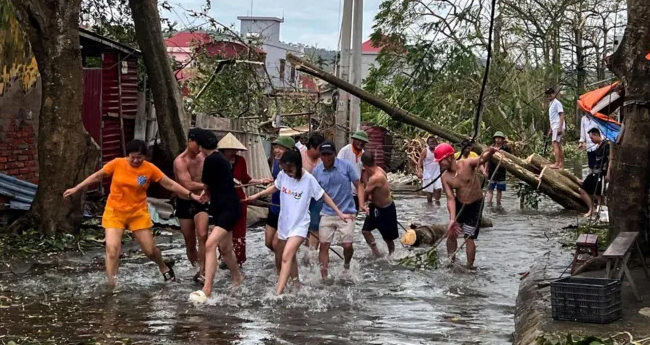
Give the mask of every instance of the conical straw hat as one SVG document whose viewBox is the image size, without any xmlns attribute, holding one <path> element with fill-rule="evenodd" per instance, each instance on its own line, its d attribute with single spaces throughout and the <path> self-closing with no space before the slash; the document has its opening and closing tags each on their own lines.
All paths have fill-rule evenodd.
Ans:
<svg viewBox="0 0 650 345">
<path fill-rule="evenodd" d="M 227 133 L 218 143 L 217 149 L 221 150 L 222 149 L 231 149 L 243 151 L 247 151 L 247 149 L 233 134 L 229 133 Z"/>
</svg>

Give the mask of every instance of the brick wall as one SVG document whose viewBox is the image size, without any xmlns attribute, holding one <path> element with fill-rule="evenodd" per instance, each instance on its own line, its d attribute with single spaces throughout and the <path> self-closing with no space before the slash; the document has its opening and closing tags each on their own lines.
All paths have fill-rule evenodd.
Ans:
<svg viewBox="0 0 650 345">
<path fill-rule="evenodd" d="M 25 91 L 17 83 L 13 83 L 4 89 L 4 93 L 0 95 L 0 172 L 17 178 L 37 184 L 38 179 L 37 139 L 38 117 L 41 100 L 41 86 L 40 80 L 30 89 Z"/>
</svg>

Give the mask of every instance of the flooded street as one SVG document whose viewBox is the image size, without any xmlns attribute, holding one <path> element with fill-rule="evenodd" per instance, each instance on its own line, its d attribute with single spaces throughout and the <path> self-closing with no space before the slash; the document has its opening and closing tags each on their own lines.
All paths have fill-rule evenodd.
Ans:
<svg viewBox="0 0 650 345">
<path fill-rule="evenodd" d="M 194 272 L 185 257 L 185 251 L 180 233 L 161 238 L 163 255 L 177 259 L 176 274 L 181 283 L 164 284 L 157 268 L 138 252 L 127 253 L 121 264 L 117 292 L 109 293 L 104 286 L 103 259 L 77 259 L 56 267 L 39 269 L 22 277 L 2 276 L 0 283 L 0 294 L 12 300 L 0 299 L 0 342 L 25 337 L 58 344 L 69 344 L 91 339 L 107 345 L 128 337 L 134 344 L 505 344 L 510 344 L 514 325 L 513 317 L 520 273 L 527 271 L 540 254 L 559 247 L 556 239 L 560 228 L 577 222 L 575 217 L 563 212 L 554 204 L 543 202 L 539 211 L 521 211 L 514 191 L 504 194 L 504 210 L 486 208 L 484 216 L 492 219 L 495 227 L 482 229 L 477 242 L 477 273 L 453 273 L 446 269 L 415 271 L 404 268 L 387 259 L 371 259 L 369 249 L 360 233 L 362 219 L 358 221 L 354 257 L 350 272 L 344 272 L 341 260 L 331 253 L 331 282 L 321 283 L 315 254 L 304 248 L 299 252 L 302 288 L 278 297 L 273 293 L 276 279 L 271 255 L 265 245 L 260 227 L 248 232 L 248 260 L 244 266 L 245 284 L 231 292 L 228 271 L 218 270 L 215 292 L 207 305 L 196 306 L 188 301 L 188 295 L 197 288 L 191 280 Z M 444 198 L 441 206 L 427 206 L 424 198 L 398 197 L 396 201 L 400 220 L 406 227 L 410 222 L 429 223 L 446 223 L 448 218 Z M 397 243 L 396 259 L 407 255 L 411 252 Z M 379 248 L 386 253 L 385 245 L 378 239 Z M 462 249 L 459 259 L 465 263 L 465 255 Z"/>
</svg>

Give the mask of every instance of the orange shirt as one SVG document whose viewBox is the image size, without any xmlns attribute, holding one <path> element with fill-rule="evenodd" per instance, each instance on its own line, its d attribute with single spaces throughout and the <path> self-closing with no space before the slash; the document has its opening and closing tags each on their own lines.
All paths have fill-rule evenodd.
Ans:
<svg viewBox="0 0 650 345">
<path fill-rule="evenodd" d="M 301 152 L 303 168 L 309 172 L 310 173 L 312 172 L 313 168 L 321 162 L 320 158 L 315 159 L 317 160 L 312 160 L 309 156 L 307 152 L 308 151 L 304 151 L 302 152 Z"/>
<path fill-rule="evenodd" d="M 144 161 L 141 166 L 135 168 L 130 165 L 127 158 L 117 158 L 104 165 L 103 170 L 106 175 L 112 176 L 110 191 L 106 206 L 115 210 L 123 212 L 129 212 L 148 207 L 146 198 L 147 198 L 146 192 L 151 182 L 159 182 L 164 176 L 163 172 L 150 162 Z"/>
</svg>

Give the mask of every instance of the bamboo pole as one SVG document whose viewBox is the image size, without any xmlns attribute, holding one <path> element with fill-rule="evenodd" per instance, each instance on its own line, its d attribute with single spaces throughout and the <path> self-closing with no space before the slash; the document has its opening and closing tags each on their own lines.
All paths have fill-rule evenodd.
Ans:
<svg viewBox="0 0 650 345">
<path fill-rule="evenodd" d="M 541 177 L 537 175 L 537 169 L 522 159 L 506 152 L 498 151 L 492 158 L 493 162 L 498 163 L 514 176 L 527 183 L 567 209 L 586 211 L 586 206 L 579 197 L 578 190 L 574 188 L 573 181 L 561 173 L 547 169 Z M 375 95 L 355 86 L 348 82 L 326 72 L 312 64 L 289 53 L 287 58 L 298 70 L 319 78 L 355 96 L 384 111 L 393 119 L 419 128 L 453 143 L 458 143 L 471 138 L 451 131 L 423 119 L 380 98 Z M 483 152 L 487 147 L 476 142 L 473 149 L 478 153 Z"/>
</svg>

